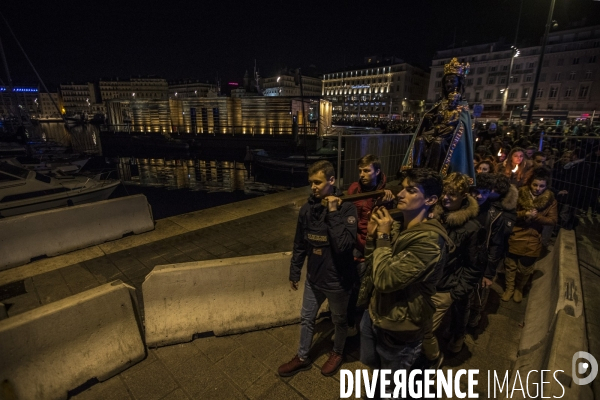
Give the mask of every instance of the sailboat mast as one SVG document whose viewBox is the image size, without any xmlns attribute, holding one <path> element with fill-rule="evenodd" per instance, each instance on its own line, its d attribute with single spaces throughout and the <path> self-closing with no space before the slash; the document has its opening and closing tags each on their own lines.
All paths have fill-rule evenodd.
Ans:
<svg viewBox="0 0 600 400">
<path fill-rule="evenodd" d="M 4 50 L 1 39 L 0 40 L 0 51 L 2 58 L 2 59 L 5 69 L 7 77 L 8 85 L 12 90 L 12 80 L 8 66 L 7 59 L 6 61 L 6 56 Z"/>
<path fill-rule="evenodd" d="M 12 111 L 15 112 L 16 116 L 18 120 L 19 126 L 23 126 L 20 110 L 18 106 L 18 100 L 13 92 L 13 85 L 11 76 L 3 46 L 1 39 L 0 40 L 0 52 L 5 69 L 7 77 L 7 83 L 6 92 L 14 99 L 11 99 L 11 106 L 13 106 L 13 100 L 16 107 L 11 107 Z M 13 127 L 12 118 L 9 118 L 11 126 L 11 130 Z"/>
</svg>

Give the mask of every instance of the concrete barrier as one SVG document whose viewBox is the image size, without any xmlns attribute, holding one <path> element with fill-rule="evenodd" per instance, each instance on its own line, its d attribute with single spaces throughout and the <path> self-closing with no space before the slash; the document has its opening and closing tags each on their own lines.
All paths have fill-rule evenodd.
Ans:
<svg viewBox="0 0 600 400">
<path fill-rule="evenodd" d="M 154 224 L 151 209 L 144 195 L 130 196 L 75 206 L 38 212 L 0 219 L 0 270 L 9 268 L 27 263 L 33 258 L 41 256 L 54 256 L 119 238 L 128 233 L 141 233 L 154 229 Z"/>
<path fill-rule="evenodd" d="M 120 281 L 115 281 L 35 309 L 31 311 L 0 321 L 0 382 L 14 394 L 15 399 L 67 399 L 67 392 L 94 378 L 103 381 L 144 359 L 145 351 L 135 297 L 134 289 Z"/>
<path fill-rule="evenodd" d="M 532 394 L 543 390 L 543 396 L 570 399 L 594 399 L 590 386 L 579 386 L 573 382 L 572 359 L 576 352 L 588 350 L 580 277 L 575 236 L 575 231 L 561 230 L 552 251 L 537 263 L 531 290 L 529 294 L 527 308 L 519 348 L 519 352 L 508 387 L 510 391 L 504 394 L 504 399 L 522 399 L 541 396 Z M 525 391 L 516 390 L 512 391 L 513 387 L 522 387 Z M 550 370 L 545 375 L 541 377 L 541 370 Z"/>
<path fill-rule="evenodd" d="M 217 335 L 237 333 L 298 322 L 301 309 L 305 270 L 297 292 L 290 289 L 289 278 L 290 252 L 196 262 L 156 266 L 142 285 L 144 302 L 146 344 L 152 347 L 191 341 L 195 333 L 213 332 Z"/>
</svg>

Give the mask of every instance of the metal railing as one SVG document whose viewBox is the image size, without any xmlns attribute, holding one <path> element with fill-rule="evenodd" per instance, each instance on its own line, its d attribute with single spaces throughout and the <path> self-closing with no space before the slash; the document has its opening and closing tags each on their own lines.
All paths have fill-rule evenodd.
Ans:
<svg viewBox="0 0 600 400">
<path fill-rule="evenodd" d="M 346 190 L 353 182 L 358 181 L 359 177 L 357 163 L 359 159 L 368 154 L 376 155 L 381 161 L 382 171 L 390 180 L 394 179 L 402 163 L 413 135 L 410 133 L 404 133 L 400 134 L 364 134 L 340 135 L 337 137 L 338 143 L 337 147 L 338 151 L 337 174 L 339 178 L 339 186 Z"/>
<path fill-rule="evenodd" d="M 210 135 L 214 136 L 221 135 L 231 135 L 229 136 L 244 135 L 256 136 L 265 135 L 269 136 L 282 135 L 292 135 L 296 132 L 300 136 L 304 134 L 304 127 L 302 126 L 295 128 L 291 125 L 239 126 L 230 126 L 228 125 L 214 126 L 190 125 L 156 125 L 134 124 L 112 124 L 103 126 L 103 131 L 116 132 L 143 133 L 154 133 L 173 134 Z M 313 126 L 307 126 L 305 132 L 309 135 L 317 135 L 317 127 Z"/>
<path fill-rule="evenodd" d="M 589 266 L 588 268 L 600 273 L 600 252 L 599 248 L 600 238 L 600 137 L 592 136 L 578 136 L 544 135 L 544 146 L 547 152 L 551 152 L 546 165 L 553 171 L 550 185 L 555 194 L 558 203 L 559 219 L 558 225 L 563 229 L 576 229 L 579 252 L 580 264 Z"/>
</svg>

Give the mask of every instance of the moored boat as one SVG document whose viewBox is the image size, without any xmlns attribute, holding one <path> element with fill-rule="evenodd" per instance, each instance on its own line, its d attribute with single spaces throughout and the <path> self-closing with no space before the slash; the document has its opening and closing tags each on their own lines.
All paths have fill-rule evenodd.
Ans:
<svg viewBox="0 0 600 400">
<path fill-rule="evenodd" d="M 115 180 L 102 180 L 80 176 L 51 177 L 40 173 L 3 162 L 0 165 L 0 216 L 5 217 L 49 209 L 81 204 L 108 199 L 121 181 Z"/>
</svg>

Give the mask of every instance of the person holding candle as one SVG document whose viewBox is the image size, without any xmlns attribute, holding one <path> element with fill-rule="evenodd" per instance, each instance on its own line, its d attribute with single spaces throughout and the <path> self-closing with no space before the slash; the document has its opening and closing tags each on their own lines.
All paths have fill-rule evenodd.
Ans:
<svg viewBox="0 0 600 400">
<path fill-rule="evenodd" d="M 499 164 L 499 172 L 501 173 L 510 179 L 512 184 L 519 188 L 525 184 L 530 175 L 530 166 L 525 156 L 525 150 L 519 147 L 516 147 L 511 150 L 506 159 L 502 164 Z"/>
</svg>

